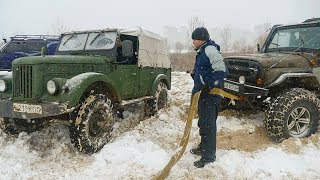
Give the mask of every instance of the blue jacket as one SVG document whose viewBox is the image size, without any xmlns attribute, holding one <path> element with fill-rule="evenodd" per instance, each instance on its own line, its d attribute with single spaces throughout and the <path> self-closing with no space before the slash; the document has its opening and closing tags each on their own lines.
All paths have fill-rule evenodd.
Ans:
<svg viewBox="0 0 320 180">
<path fill-rule="evenodd" d="M 223 83 L 223 81 L 226 75 L 226 68 L 224 63 L 223 58 L 218 50 L 220 50 L 219 45 L 215 44 L 215 42 L 211 40 L 210 40 L 206 42 L 197 50 L 196 63 L 195 61 L 194 72 L 194 86 L 192 92 L 192 93 L 196 93 L 202 89 L 204 85 L 208 85 L 209 89 L 216 88 L 221 88 Z"/>
</svg>

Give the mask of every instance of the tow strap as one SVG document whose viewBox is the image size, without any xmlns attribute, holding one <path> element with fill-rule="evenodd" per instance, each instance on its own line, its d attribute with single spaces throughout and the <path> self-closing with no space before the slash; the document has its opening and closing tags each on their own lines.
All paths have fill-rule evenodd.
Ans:
<svg viewBox="0 0 320 180">
<path fill-rule="evenodd" d="M 189 140 L 190 133 L 192 122 L 193 119 L 197 109 L 199 97 L 201 93 L 201 91 L 200 91 L 195 94 L 194 95 L 191 101 L 191 106 L 190 110 L 186 123 L 182 139 L 181 139 L 177 152 L 172 156 L 170 160 L 167 164 L 157 176 L 156 174 L 155 180 L 162 180 L 166 178 L 169 174 L 172 168 L 179 160 L 185 151 L 186 148 Z M 229 99 L 236 100 L 241 100 L 242 98 L 224 91 L 224 90 L 218 88 L 214 88 L 208 93 L 222 96 L 223 98 L 225 97 Z"/>
</svg>

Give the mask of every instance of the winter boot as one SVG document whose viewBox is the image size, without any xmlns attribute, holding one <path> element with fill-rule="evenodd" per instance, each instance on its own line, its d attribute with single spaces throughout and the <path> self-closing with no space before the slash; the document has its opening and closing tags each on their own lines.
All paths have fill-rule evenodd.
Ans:
<svg viewBox="0 0 320 180">
<path fill-rule="evenodd" d="M 202 153 L 203 149 L 199 146 L 197 146 L 197 147 L 190 150 L 190 153 L 196 155 L 202 155 Z"/>
<path fill-rule="evenodd" d="M 202 158 L 199 160 L 194 162 L 194 166 L 198 168 L 203 168 L 206 164 L 211 163 L 215 161 L 215 159 L 210 159 L 212 160 Z"/>
</svg>

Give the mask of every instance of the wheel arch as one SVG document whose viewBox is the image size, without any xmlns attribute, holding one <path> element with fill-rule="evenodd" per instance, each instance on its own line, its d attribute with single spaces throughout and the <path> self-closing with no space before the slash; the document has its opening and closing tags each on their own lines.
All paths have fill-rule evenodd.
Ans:
<svg viewBox="0 0 320 180">
<path fill-rule="evenodd" d="M 154 81 L 152 87 L 151 95 L 154 95 L 156 93 L 157 89 L 159 83 L 161 82 L 165 83 L 168 89 L 170 90 L 171 88 L 170 83 L 168 82 L 170 82 L 168 77 L 167 76 L 163 74 L 159 74 Z"/>
<path fill-rule="evenodd" d="M 285 89 L 294 88 L 303 88 L 310 91 L 319 91 L 320 84 L 317 77 L 313 74 L 311 73 L 285 73 L 287 74 L 282 74 L 278 79 L 266 87 L 269 88 L 271 92 L 278 92 L 279 90 L 282 91 Z"/>
<path fill-rule="evenodd" d="M 81 100 L 85 98 L 92 93 L 93 90 L 96 93 L 107 94 L 111 95 L 111 99 L 116 102 L 121 102 L 122 99 L 117 87 L 112 81 L 111 79 L 104 75 L 100 73 L 83 73 L 72 78 L 67 81 L 66 85 L 68 89 L 68 91 L 64 97 L 64 99 L 68 100 L 71 107 L 75 107 Z"/>
</svg>

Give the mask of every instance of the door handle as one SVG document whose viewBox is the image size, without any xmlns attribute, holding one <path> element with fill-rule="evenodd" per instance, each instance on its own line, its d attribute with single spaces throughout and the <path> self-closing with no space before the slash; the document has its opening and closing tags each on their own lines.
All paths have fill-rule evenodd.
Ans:
<svg viewBox="0 0 320 180">
<path fill-rule="evenodd" d="M 154 74 L 154 72 L 149 72 L 152 74 Z"/>
<path fill-rule="evenodd" d="M 138 74 L 134 73 L 131 73 L 131 75 L 136 76 Z"/>
</svg>

